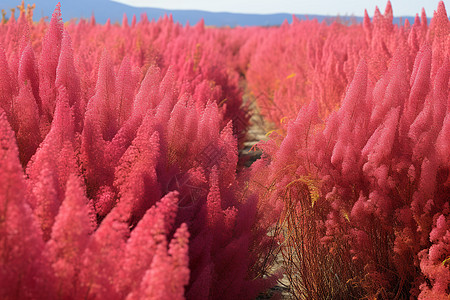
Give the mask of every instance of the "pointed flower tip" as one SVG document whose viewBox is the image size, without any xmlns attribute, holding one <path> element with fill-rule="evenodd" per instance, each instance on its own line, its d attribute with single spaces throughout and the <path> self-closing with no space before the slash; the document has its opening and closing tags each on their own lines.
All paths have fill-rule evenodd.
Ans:
<svg viewBox="0 0 450 300">
<path fill-rule="evenodd" d="M 444 2 L 442 1 L 441 0 L 438 4 L 437 13 L 443 15 L 447 16 L 447 14 Z"/>
<path fill-rule="evenodd" d="M 376 6 L 375 9 L 374 16 L 380 16 L 381 14 L 380 10 L 378 6 Z"/>
<path fill-rule="evenodd" d="M 177 198 L 179 196 L 179 192 L 177 191 L 172 191 L 168 193 L 167 196 L 170 197 Z"/>
<path fill-rule="evenodd" d="M 367 63 L 365 58 L 361 58 L 361 59 L 357 67 L 357 71 L 355 72 L 359 73 L 363 72 L 366 73 L 368 72 L 368 68 Z"/>
<path fill-rule="evenodd" d="M 1 158 L 6 157 L 10 156 L 11 154 L 6 154 L 8 153 L 17 153 L 12 155 L 17 157 L 18 160 L 18 150 L 15 137 L 15 134 L 11 127 L 9 122 L 8 121 L 7 116 L 5 112 L 1 107 L 0 110 L 0 156 Z"/>
<path fill-rule="evenodd" d="M 61 17 L 61 4 L 62 3 L 58 2 L 53 13 L 52 18 L 54 17 L 59 18 Z"/>
<path fill-rule="evenodd" d="M 384 13 L 384 17 L 391 18 L 393 17 L 393 12 L 392 5 L 390 1 L 388 1 L 386 5 Z"/>
<path fill-rule="evenodd" d="M 176 231 L 174 237 L 180 242 L 182 242 L 182 245 L 180 246 L 184 246 L 183 244 L 188 244 L 190 235 L 189 231 L 188 226 L 186 223 L 182 223 L 178 229 Z"/>
<path fill-rule="evenodd" d="M 1 134 L 0 143 L 1 148 L 5 148 L 4 146 L 4 142 L 6 141 L 9 134 L 9 129 L 8 131 L 9 124 L 7 120 L 6 114 L 4 110 L 0 107 L 0 130 Z"/>
<path fill-rule="evenodd" d="M 386 12 L 387 11 L 392 9 L 392 5 L 390 0 L 388 0 L 386 6 L 385 10 L 386 8 Z"/>
<path fill-rule="evenodd" d="M 51 20 L 50 23 L 55 25 L 58 24 L 58 28 L 60 26 L 62 26 L 62 21 L 61 6 L 60 2 L 59 1 L 55 8 L 52 14 Z M 59 30 L 62 30 L 62 28 L 59 28 Z M 60 23 L 61 25 L 59 25 Z"/>
</svg>

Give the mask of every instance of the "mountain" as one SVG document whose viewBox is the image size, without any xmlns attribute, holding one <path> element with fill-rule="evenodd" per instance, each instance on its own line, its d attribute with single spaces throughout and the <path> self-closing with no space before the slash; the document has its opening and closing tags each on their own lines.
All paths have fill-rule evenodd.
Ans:
<svg viewBox="0 0 450 300">
<path fill-rule="evenodd" d="M 156 20 L 162 16 L 172 14 L 174 21 L 183 24 L 187 22 L 191 24 L 195 24 L 203 18 L 206 25 L 213 26 L 274 26 L 282 24 L 284 20 L 292 20 L 292 15 L 288 14 L 269 14 L 265 15 L 257 14 L 217 13 L 194 10 L 169 10 L 153 8 L 138 8 L 115 2 L 108 0 L 35 0 L 25 1 L 25 5 L 35 3 L 34 18 L 36 21 L 43 17 L 50 17 L 57 3 L 61 1 L 61 8 L 63 20 L 66 21 L 73 19 L 90 18 L 93 13 L 97 23 L 105 23 L 109 17 L 112 23 L 122 21 L 123 14 L 126 13 L 130 22 L 132 16 L 135 15 L 139 18 L 142 13 L 146 13 L 149 20 L 154 19 Z M 296 15 L 300 20 L 316 18 L 321 22 L 323 20 L 330 22 L 336 19 L 336 17 L 325 16 L 321 15 Z M 10 8 L 15 7 L 21 3 L 21 0 L 2 0 L 0 4 L 0 9 L 4 9 L 9 12 Z M 354 17 L 340 16 L 340 20 L 344 22 L 361 22 L 363 17 Z M 410 22 L 414 22 L 414 17 L 396 17 L 393 22 L 400 23 L 407 18 Z"/>
</svg>

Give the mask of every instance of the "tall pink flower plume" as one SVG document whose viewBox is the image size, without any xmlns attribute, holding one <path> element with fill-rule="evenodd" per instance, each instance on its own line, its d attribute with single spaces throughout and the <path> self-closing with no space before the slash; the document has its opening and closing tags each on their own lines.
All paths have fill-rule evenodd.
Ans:
<svg viewBox="0 0 450 300">
<path fill-rule="evenodd" d="M 136 289 L 143 278 L 145 273 L 151 264 L 156 252 L 158 246 L 172 230 L 174 223 L 177 210 L 178 193 L 172 192 L 163 198 L 154 206 L 147 211 L 144 216 L 132 232 L 126 246 L 123 263 L 124 263 L 120 277 L 122 281 L 124 292 Z"/>
<path fill-rule="evenodd" d="M 47 122 L 51 122 L 55 107 L 56 100 L 55 87 L 56 73 L 60 54 L 63 31 L 63 25 L 61 17 L 60 3 L 58 3 L 53 13 L 49 26 L 42 43 L 42 54 L 39 60 L 39 92 L 42 103 L 42 108 Z"/>
<path fill-rule="evenodd" d="M 82 97 L 81 91 L 80 80 L 74 62 L 74 57 L 71 38 L 67 31 L 62 32 L 61 50 L 56 71 L 55 86 L 58 90 L 62 87 L 64 87 L 67 93 L 70 107 L 72 107 L 74 116 L 74 121 L 76 125 L 76 131 L 81 132 L 83 117 L 86 107 L 85 101 Z"/>
<path fill-rule="evenodd" d="M 188 255 L 188 241 L 189 235 L 186 224 L 182 224 L 180 228 L 176 231 L 167 251 L 167 241 L 164 240 L 158 244 L 151 266 L 145 274 L 138 291 L 129 295 L 126 299 L 143 299 L 184 299 L 184 286 L 189 282 Z"/>
<path fill-rule="evenodd" d="M 51 237 L 46 246 L 48 253 L 49 259 L 52 264 L 55 274 L 57 287 L 60 292 L 60 296 L 69 299 L 75 299 L 76 291 L 78 284 L 78 275 L 80 271 L 81 257 L 87 245 L 89 239 L 89 235 L 93 232 L 93 225 L 91 221 L 90 214 L 93 209 L 89 201 L 85 196 L 85 192 L 80 179 L 77 175 L 72 174 L 67 182 L 67 186 L 64 200 L 60 208 L 52 229 Z"/>
<path fill-rule="evenodd" d="M 40 297 L 45 298 L 50 296 L 53 288 L 52 273 L 49 268 L 47 260 L 41 256 L 44 246 L 38 225 L 27 202 L 28 197 L 25 180 L 20 161 L 14 133 L 8 123 L 5 112 L 0 111 L 0 141 L 1 145 L 0 150 L 0 182 L 1 186 L 0 195 L 0 220 L 0 263 L 2 267 L 0 271 L 1 285 L 0 292 L 1 298 L 21 298 Z"/>
<path fill-rule="evenodd" d="M 0 48 L 0 66 L 3 71 L 0 75 L 0 106 L 6 113 L 9 119 L 11 115 L 11 106 L 13 97 L 14 89 L 13 82 L 8 63 L 5 51 L 1 45 Z"/>
</svg>

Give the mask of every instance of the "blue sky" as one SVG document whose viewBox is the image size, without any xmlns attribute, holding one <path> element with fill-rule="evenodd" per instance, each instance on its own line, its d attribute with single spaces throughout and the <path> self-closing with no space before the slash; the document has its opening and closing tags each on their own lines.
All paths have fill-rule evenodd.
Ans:
<svg viewBox="0 0 450 300">
<path fill-rule="evenodd" d="M 313 14 L 330 15 L 349 15 L 362 16 L 366 7 L 371 17 L 377 5 L 383 13 L 387 0 L 278 0 L 274 1 L 264 0 L 227 0 L 223 1 L 201 0 L 112 0 L 138 7 L 150 7 L 170 9 L 190 9 L 220 12 L 262 13 L 260 14 L 277 13 Z M 421 11 L 422 7 L 424 7 L 428 17 L 432 17 L 434 11 L 437 7 L 439 0 L 391 0 L 394 12 L 394 16 L 413 16 Z M 448 13 L 450 9 L 450 0 L 443 0 Z"/>
</svg>

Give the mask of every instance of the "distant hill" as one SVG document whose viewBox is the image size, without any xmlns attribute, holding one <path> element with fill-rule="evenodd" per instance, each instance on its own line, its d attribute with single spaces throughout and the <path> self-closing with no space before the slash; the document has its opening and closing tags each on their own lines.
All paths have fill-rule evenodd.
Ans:
<svg viewBox="0 0 450 300">
<path fill-rule="evenodd" d="M 195 24 L 203 18 L 206 25 L 215 26 L 272 26 L 281 25 L 284 20 L 292 21 L 292 15 L 288 14 L 271 14 L 267 15 L 255 14 L 220 13 L 192 10 L 169 10 L 153 8 L 138 8 L 107 0 L 31 0 L 24 3 L 36 3 L 36 8 L 33 15 L 36 21 L 43 17 L 50 17 L 57 3 L 61 2 L 61 7 L 63 19 L 65 21 L 82 18 L 90 18 L 93 13 L 97 23 L 105 23 L 109 17 L 112 23 L 122 21 L 123 14 L 126 13 L 130 22 L 133 15 L 136 15 L 138 19 L 142 13 L 146 13 L 149 19 L 157 19 L 166 14 L 172 14 L 174 21 L 185 25 L 187 21 L 191 24 Z M 336 19 L 336 17 L 317 15 L 296 15 L 300 20 L 316 18 L 320 21 L 325 20 L 330 22 Z M 15 7 L 21 3 L 21 0 L 1 0 L 0 9 L 7 10 L 9 16 L 9 8 Z M 341 22 L 361 22 L 363 17 L 354 17 L 340 16 Z M 393 19 L 395 23 L 403 22 L 407 18 L 413 23 L 414 17 L 398 17 Z"/>
</svg>

